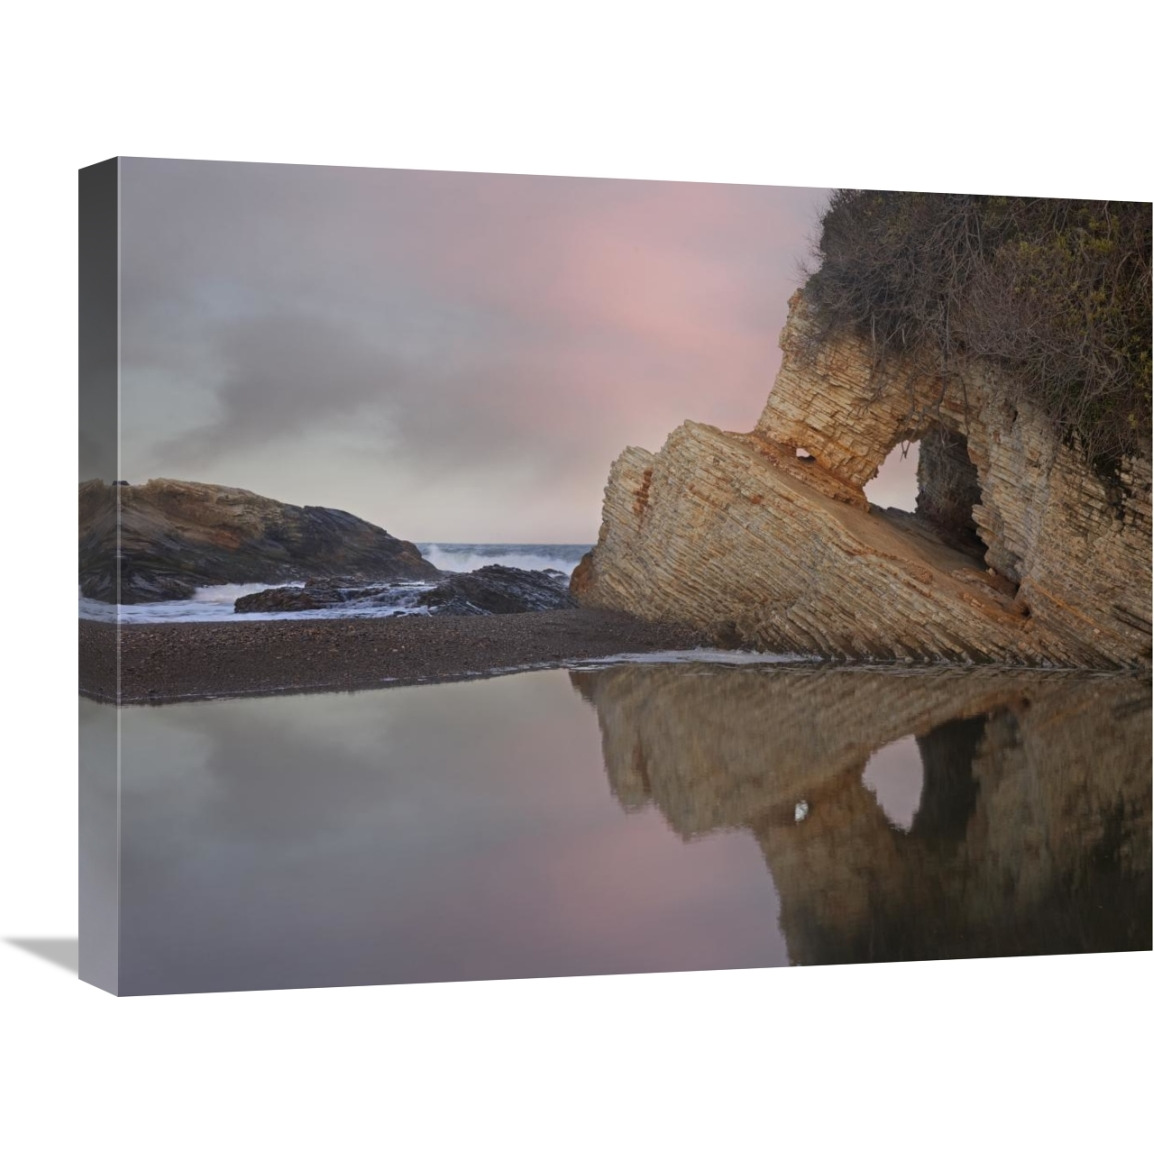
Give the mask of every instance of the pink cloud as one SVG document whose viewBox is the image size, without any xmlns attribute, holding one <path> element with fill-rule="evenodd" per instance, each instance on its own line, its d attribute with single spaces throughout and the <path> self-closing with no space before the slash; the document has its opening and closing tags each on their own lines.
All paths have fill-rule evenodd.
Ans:
<svg viewBox="0 0 1154 1154">
<path fill-rule="evenodd" d="M 131 379 L 141 381 L 129 407 L 164 450 L 146 463 L 155 475 L 184 446 L 181 474 L 221 476 L 274 495 L 324 485 L 324 494 L 304 497 L 365 511 L 368 492 L 421 492 L 423 506 L 452 512 L 419 532 L 512 540 L 527 526 L 508 500 L 509 463 L 556 495 L 549 538 L 585 537 L 595 530 L 608 463 L 629 443 L 656 448 L 686 417 L 740 430 L 753 427 L 780 363 L 777 341 L 817 209 L 825 197 L 820 190 L 437 173 L 138 162 L 128 214 L 126 345 Z M 332 371 L 269 372 L 262 356 L 271 317 L 298 331 L 328 332 L 332 348 L 348 347 L 348 364 L 325 354 Z M 341 426 L 361 432 L 365 455 L 327 464 L 318 455 L 331 452 L 317 433 Z M 179 390 L 203 389 L 210 402 L 179 407 L 170 403 L 153 378 L 180 364 Z M 180 426 L 178 411 L 218 414 L 200 428 Z M 391 424 L 397 434 L 387 453 L 376 454 L 377 428 Z"/>
</svg>

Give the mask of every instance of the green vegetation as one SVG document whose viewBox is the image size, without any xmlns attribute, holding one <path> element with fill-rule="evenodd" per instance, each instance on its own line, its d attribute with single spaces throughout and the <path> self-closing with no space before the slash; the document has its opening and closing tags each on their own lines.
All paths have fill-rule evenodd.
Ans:
<svg viewBox="0 0 1154 1154">
<path fill-rule="evenodd" d="M 1142 203 L 840 190 L 832 196 L 814 252 L 817 265 L 806 284 L 806 295 L 828 330 L 849 327 L 872 341 L 879 369 L 894 352 L 920 359 L 926 372 L 947 378 L 977 356 L 1005 368 L 1011 403 L 1027 398 L 1048 416 L 1060 438 L 1081 449 L 1100 471 L 1115 472 L 1124 457 L 1151 454 L 1151 205 Z"/>
</svg>

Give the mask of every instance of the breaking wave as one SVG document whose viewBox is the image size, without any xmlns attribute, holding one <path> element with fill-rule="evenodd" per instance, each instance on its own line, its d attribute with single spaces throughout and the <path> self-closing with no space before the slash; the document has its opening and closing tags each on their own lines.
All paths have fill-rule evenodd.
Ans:
<svg viewBox="0 0 1154 1154">
<path fill-rule="evenodd" d="M 591 549 L 591 545 L 494 544 L 452 543 L 425 543 L 417 545 L 423 556 L 439 569 L 448 572 L 470 572 L 481 567 L 494 564 L 530 570 L 554 569 L 570 576 L 583 555 Z"/>
</svg>

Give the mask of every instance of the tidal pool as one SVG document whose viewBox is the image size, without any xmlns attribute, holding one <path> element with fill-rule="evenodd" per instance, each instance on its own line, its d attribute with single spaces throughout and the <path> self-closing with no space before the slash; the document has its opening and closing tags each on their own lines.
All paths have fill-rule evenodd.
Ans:
<svg viewBox="0 0 1154 1154">
<path fill-rule="evenodd" d="M 125 994 L 463 980 L 1151 948 L 1151 698 L 1149 681 L 1138 677 L 990 671 L 637 664 L 524 673 L 468 683 L 120 708 L 119 990 Z M 82 718 L 90 727 L 114 708 L 82 700 Z"/>
</svg>

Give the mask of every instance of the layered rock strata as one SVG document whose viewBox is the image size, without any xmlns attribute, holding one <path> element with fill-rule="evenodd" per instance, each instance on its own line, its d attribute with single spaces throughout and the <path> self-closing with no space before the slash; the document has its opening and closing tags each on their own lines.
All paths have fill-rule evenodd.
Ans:
<svg viewBox="0 0 1154 1154">
<path fill-rule="evenodd" d="M 727 643 L 828 657 L 967 661 L 1084 666 L 1149 666 L 1151 647 L 1151 469 L 1149 456 L 1126 463 L 1116 479 L 1098 477 L 1075 450 L 1056 441 L 1042 415 L 1025 404 L 1013 407 L 994 367 L 974 366 L 940 379 L 899 362 L 877 373 L 868 344 L 852 335 L 822 337 L 798 292 L 781 338 L 783 364 L 755 430 L 739 435 L 689 421 L 673 432 L 658 454 L 628 447 L 611 467 L 598 543 L 573 574 L 572 589 L 581 605 L 627 610 L 649 619 L 685 622 Z M 863 491 L 895 445 L 922 439 L 918 514 L 871 507 Z"/>
<path fill-rule="evenodd" d="M 237 583 L 270 583 L 325 577 L 370 580 L 433 578 L 440 572 L 422 557 L 416 546 L 346 512 L 319 507 L 290 505 L 240 489 L 157 478 L 139 486 L 91 480 L 80 485 L 79 559 L 81 593 L 97 600 L 127 604 L 188 598 L 198 586 Z"/>
</svg>

